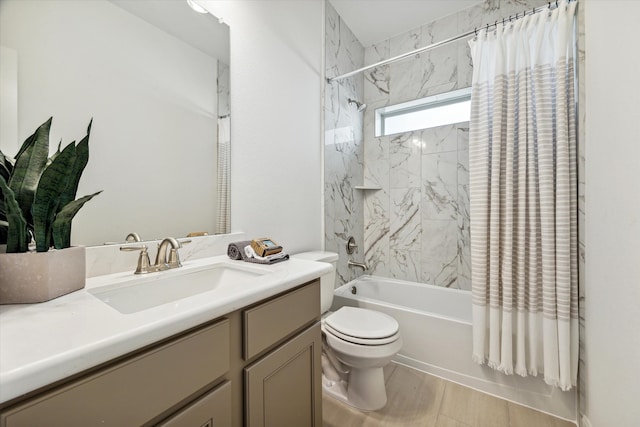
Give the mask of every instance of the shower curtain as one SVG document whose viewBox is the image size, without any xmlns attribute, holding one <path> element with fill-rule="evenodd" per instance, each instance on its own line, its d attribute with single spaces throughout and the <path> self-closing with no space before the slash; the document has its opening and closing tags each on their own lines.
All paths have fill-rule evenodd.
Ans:
<svg viewBox="0 0 640 427">
<path fill-rule="evenodd" d="M 495 30 L 482 30 L 469 42 L 473 61 L 472 102 L 470 128 L 470 211 L 473 330 L 473 360 L 508 374 L 516 373 L 523 376 L 544 373 L 544 382 L 567 390 L 576 384 L 578 356 L 577 219 L 576 111 L 574 69 L 575 40 L 574 19 L 576 2 L 561 1 L 557 9 L 547 9 L 513 22 L 498 23 Z"/>
<path fill-rule="evenodd" d="M 217 202 L 216 223 L 215 234 L 222 234 L 230 232 L 230 117 L 228 116 L 218 118 L 218 135 L 217 156 L 218 160 L 217 169 Z"/>
</svg>

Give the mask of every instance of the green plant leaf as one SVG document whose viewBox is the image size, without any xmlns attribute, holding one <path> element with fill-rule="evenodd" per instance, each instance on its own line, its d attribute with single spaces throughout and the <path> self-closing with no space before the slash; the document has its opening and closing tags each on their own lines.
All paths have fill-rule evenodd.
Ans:
<svg viewBox="0 0 640 427">
<path fill-rule="evenodd" d="M 99 191 L 93 194 L 88 195 L 68 203 L 59 211 L 53 223 L 53 233 L 54 247 L 57 249 L 62 249 L 70 247 L 71 226 L 72 220 L 77 213 L 82 207 L 87 202 L 103 191 Z"/>
<path fill-rule="evenodd" d="M 58 144 L 57 149 L 51 156 L 48 160 L 47 162 L 47 166 L 52 163 L 55 158 L 61 153 L 61 149 L 62 141 L 61 139 Z M 71 142 L 74 143 L 75 143 L 75 141 Z"/>
<path fill-rule="evenodd" d="M 8 182 L 10 178 L 11 172 L 13 169 L 13 164 L 12 160 L 4 155 L 0 149 L 0 175 Z M 0 221 L 6 221 L 6 211 L 4 207 L 4 198 L 2 190 L 0 188 Z M 0 230 L 0 242 L 6 242 L 6 230 Z"/>
<path fill-rule="evenodd" d="M 33 135 L 26 139 L 16 156 L 13 170 L 8 185 L 14 193 L 17 201 L 28 224 L 33 222 L 31 214 L 31 210 L 39 180 L 47 162 L 49 146 L 49 134 L 52 118 L 40 126 Z"/>
<path fill-rule="evenodd" d="M 6 238 L 5 242 L 7 245 L 6 253 L 12 253 L 28 252 L 28 242 L 27 223 L 22 214 L 22 212 L 13 192 L 8 185 L 5 179 L 0 176 L 0 185 L 4 198 L 4 204 L 6 208 L 6 213 L 8 220 L 6 231 Z"/>
<path fill-rule="evenodd" d="M 76 145 L 76 157 L 67 187 L 62 194 L 59 208 L 61 208 L 75 199 L 80 179 L 83 172 L 88 162 L 89 156 L 89 145 L 88 147 L 92 122 L 92 118 L 87 129 L 87 135 Z"/>
<path fill-rule="evenodd" d="M 0 149 L 0 176 L 3 176 L 7 182 L 10 178 L 11 173 L 13 169 L 13 164 L 12 159 L 4 155 Z"/>
<path fill-rule="evenodd" d="M 75 161 L 76 153 L 76 148 L 74 144 L 69 144 L 42 173 L 35 196 L 32 207 L 33 222 L 36 245 L 37 252 L 46 252 L 52 244 L 52 224 L 58 211 L 62 194 L 68 185 L 69 178 Z"/>
</svg>

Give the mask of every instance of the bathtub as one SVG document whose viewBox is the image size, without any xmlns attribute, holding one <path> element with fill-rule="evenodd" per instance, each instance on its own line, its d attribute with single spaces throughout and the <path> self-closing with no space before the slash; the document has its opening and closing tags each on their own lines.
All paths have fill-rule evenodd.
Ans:
<svg viewBox="0 0 640 427">
<path fill-rule="evenodd" d="M 352 306 L 373 309 L 390 315 L 398 321 L 404 345 L 394 361 L 463 385 L 575 422 L 577 415 L 577 399 L 575 388 L 566 392 L 548 385 L 539 377 L 521 377 L 517 375 L 506 375 L 472 361 L 471 292 L 374 276 L 362 276 L 334 290 L 333 311 L 342 306 Z"/>
</svg>

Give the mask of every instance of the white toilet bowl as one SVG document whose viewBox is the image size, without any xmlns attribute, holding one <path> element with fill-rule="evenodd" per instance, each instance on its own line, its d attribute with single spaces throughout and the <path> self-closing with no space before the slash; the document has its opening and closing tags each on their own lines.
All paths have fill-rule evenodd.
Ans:
<svg viewBox="0 0 640 427">
<path fill-rule="evenodd" d="M 297 254 L 291 257 L 331 263 L 334 268 L 331 272 L 321 278 L 321 312 L 326 314 L 322 321 L 323 343 L 323 389 L 327 394 L 363 411 L 370 411 L 381 409 L 387 401 L 383 369 L 403 346 L 397 321 L 386 314 L 367 309 L 352 307 L 342 307 L 332 313 L 327 312 L 332 304 L 335 278 L 335 269 L 338 257 L 336 253 L 317 251 Z"/>
<path fill-rule="evenodd" d="M 346 379 L 330 381 L 325 377 L 323 384 L 327 393 L 363 411 L 371 411 L 383 408 L 387 401 L 383 369 L 402 346 L 402 340 L 399 333 L 397 321 L 386 314 L 362 308 L 343 307 L 323 319 L 322 328 L 329 352 L 336 358 L 328 357 L 335 364 L 335 358 L 343 365 L 337 367 L 337 371 L 348 372 Z"/>
</svg>

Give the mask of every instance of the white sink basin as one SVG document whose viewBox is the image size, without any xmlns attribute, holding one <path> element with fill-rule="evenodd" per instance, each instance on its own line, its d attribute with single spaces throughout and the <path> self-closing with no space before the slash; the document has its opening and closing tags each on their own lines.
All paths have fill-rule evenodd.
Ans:
<svg viewBox="0 0 640 427">
<path fill-rule="evenodd" d="M 249 286 L 259 283 L 258 277 L 270 272 L 259 267 L 239 266 L 224 264 L 215 264 L 208 266 L 190 269 L 182 267 L 177 269 L 154 273 L 143 276 L 133 276 L 114 284 L 88 289 L 88 292 L 123 314 L 130 314 L 199 294 L 215 290 L 225 294 L 231 293 L 235 289 L 245 289 Z"/>
</svg>

